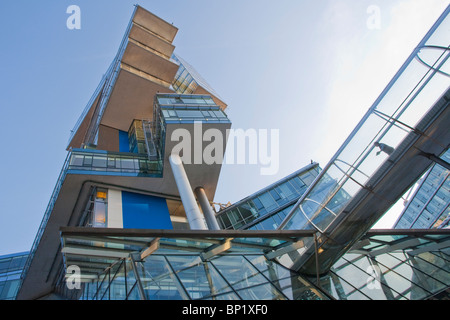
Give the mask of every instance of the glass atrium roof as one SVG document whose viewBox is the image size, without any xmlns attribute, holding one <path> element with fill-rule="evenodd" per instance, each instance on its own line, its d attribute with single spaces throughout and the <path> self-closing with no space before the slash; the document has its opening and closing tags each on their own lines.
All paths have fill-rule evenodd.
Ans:
<svg viewBox="0 0 450 320">
<path fill-rule="evenodd" d="M 161 230 L 125 229 L 63 227 L 61 231 L 62 243 L 62 251 L 66 268 L 72 265 L 80 267 L 81 279 L 97 279 L 100 273 L 114 263 L 127 258 L 132 254 L 138 254 L 142 260 L 152 254 L 191 254 L 196 253 L 201 255 L 202 259 L 207 260 L 221 254 L 263 254 L 270 259 L 278 258 L 286 253 L 303 247 L 305 238 L 313 238 L 314 231 L 261 231 L 245 230 L 233 231 Z"/>
<path fill-rule="evenodd" d="M 284 256 L 299 253 L 305 244 L 314 239 L 314 231 L 282 231 L 222 230 L 218 231 L 119 229 L 66 227 L 61 229 L 63 255 L 66 268 L 76 265 L 80 268 L 81 281 L 90 284 L 84 288 L 82 299 L 173 299 L 245 299 L 249 298 L 260 299 L 390 299 L 427 299 L 450 287 L 449 255 L 450 249 L 450 230 L 371 230 L 340 259 L 333 266 L 328 274 L 315 277 L 301 275 L 274 262 Z M 291 286 L 289 290 L 276 284 L 283 279 L 288 279 Z M 291 291 L 294 282 L 300 286 L 297 291 Z M 254 268 L 260 264 L 266 266 L 258 272 Z M 247 287 L 240 286 L 250 281 L 251 285 Z M 264 271 L 269 266 L 273 273 Z M 73 273 L 67 272 L 66 277 L 70 277 Z M 252 269 L 252 277 L 247 273 Z"/>
<path fill-rule="evenodd" d="M 335 299 L 344 300 L 417 300 L 428 299 L 440 294 L 450 286 L 450 230 L 408 230 L 371 230 L 339 260 L 334 264 L 329 273 L 320 278 L 320 287 Z"/>
</svg>

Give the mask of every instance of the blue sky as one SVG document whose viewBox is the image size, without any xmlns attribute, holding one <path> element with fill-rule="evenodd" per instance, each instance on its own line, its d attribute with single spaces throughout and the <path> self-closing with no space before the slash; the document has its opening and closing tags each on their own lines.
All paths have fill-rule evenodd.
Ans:
<svg viewBox="0 0 450 320">
<path fill-rule="evenodd" d="M 235 128 L 280 129 L 280 168 L 276 175 L 262 176 L 257 165 L 227 165 L 223 167 L 215 200 L 219 202 L 234 202 L 314 161 L 324 166 L 416 45 L 450 2 L 443 0 L 326 0 L 318 1 L 296 0 L 229 0 L 225 1 L 197 0 L 166 0 L 130 1 L 82 0 L 8 1 L 0 1 L 1 64 L 0 69 L 0 142 L 2 146 L 0 161 L 0 255 L 29 250 L 49 200 L 66 155 L 66 147 L 70 132 L 98 83 L 114 57 L 136 2 L 180 29 L 174 42 L 176 52 L 196 68 L 229 105 L 227 112 Z M 69 30 L 66 26 L 68 5 L 78 5 L 81 10 L 81 30 Z M 370 5 L 379 10 L 379 28 L 370 28 L 367 23 L 373 16 Z"/>
</svg>

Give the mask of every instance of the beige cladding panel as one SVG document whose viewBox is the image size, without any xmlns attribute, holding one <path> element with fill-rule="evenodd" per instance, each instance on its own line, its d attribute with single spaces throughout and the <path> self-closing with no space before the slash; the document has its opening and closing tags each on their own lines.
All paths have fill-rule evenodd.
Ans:
<svg viewBox="0 0 450 320">
<path fill-rule="evenodd" d="M 89 110 L 82 121 L 76 132 L 72 138 L 69 145 L 68 144 L 67 151 L 71 148 L 81 148 L 84 141 L 85 136 L 89 126 L 89 124 L 93 116 L 94 110 L 97 105 L 100 96 L 100 92 L 99 94 L 95 100 L 89 108 Z"/>
<path fill-rule="evenodd" d="M 137 25 L 133 25 L 130 31 L 129 38 L 134 40 L 159 52 L 169 58 L 170 58 L 173 52 L 175 47 L 171 44 L 161 39 Z"/>
<path fill-rule="evenodd" d="M 227 108 L 227 104 L 214 95 L 203 87 L 204 86 L 198 85 L 193 94 L 199 94 L 210 95 L 214 102 L 223 110 L 224 110 Z"/>
<path fill-rule="evenodd" d="M 128 44 L 122 59 L 123 63 L 127 64 L 152 76 L 172 84 L 172 82 L 178 69 L 178 65 L 131 42 Z"/>
<path fill-rule="evenodd" d="M 108 105 L 102 118 L 101 124 L 124 131 L 128 131 L 131 124 L 134 119 L 150 119 L 153 115 L 153 106 L 155 94 L 159 92 L 164 93 L 172 93 L 172 90 L 145 79 L 125 70 L 120 70 L 117 80 L 109 100 Z"/>
<path fill-rule="evenodd" d="M 122 200 L 122 191 L 113 189 L 108 189 L 108 211 L 107 224 L 108 228 L 123 228 L 123 221 Z"/>
<path fill-rule="evenodd" d="M 139 25 L 140 25 L 161 37 L 169 42 L 173 41 L 178 31 L 178 28 L 160 18 L 146 10 L 141 7 L 138 7 L 134 16 L 133 21 Z"/>
<path fill-rule="evenodd" d="M 184 167 L 189 178 L 190 183 L 193 190 L 197 187 L 204 187 L 207 196 L 211 201 L 214 197 L 222 165 L 222 160 L 218 163 L 206 164 L 205 160 L 202 156 L 209 155 L 212 150 L 211 147 L 221 145 L 215 141 L 216 137 L 211 141 L 203 141 L 205 132 L 210 129 L 218 130 L 221 134 L 222 139 L 222 150 L 214 150 L 214 155 L 218 157 L 218 152 L 225 156 L 227 140 L 227 130 L 231 128 L 231 123 L 202 123 L 200 127 L 192 123 L 170 123 L 166 125 L 165 148 L 164 152 L 165 158 L 165 166 L 164 170 L 165 180 L 169 180 L 173 179 L 171 170 L 168 164 L 168 158 L 175 146 L 180 147 L 187 147 L 189 142 L 190 160 L 190 164 L 185 162 Z M 189 133 L 189 135 L 178 138 L 178 136 L 171 137 L 176 130 L 179 133 Z M 205 151 L 207 146 L 209 150 Z M 200 153 L 196 152 L 201 149 Z M 195 164 L 199 162 L 202 164 Z"/>
<path fill-rule="evenodd" d="M 98 149 L 103 150 L 115 152 L 119 152 L 119 131 L 116 129 L 102 125 L 100 125 L 99 128 L 97 147 Z"/>
</svg>

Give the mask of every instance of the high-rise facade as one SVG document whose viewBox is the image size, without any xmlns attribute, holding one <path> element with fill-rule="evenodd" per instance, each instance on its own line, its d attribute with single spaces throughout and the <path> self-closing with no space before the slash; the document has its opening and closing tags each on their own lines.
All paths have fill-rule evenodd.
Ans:
<svg viewBox="0 0 450 320">
<path fill-rule="evenodd" d="M 433 165 L 421 179 L 419 185 L 397 220 L 393 228 L 399 229 L 409 229 L 449 228 L 450 224 L 450 167 L 445 167 L 445 162 L 450 164 L 450 151 L 446 151 L 441 158 L 444 163 L 437 163 Z"/>
<path fill-rule="evenodd" d="M 213 199 L 222 162 L 214 161 L 214 155 L 223 154 L 226 143 L 226 131 L 232 125 L 224 111 L 227 106 L 189 64 L 174 54 L 173 40 L 178 29 L 139 6 L 136 6 L 117 54 L 72 131 L 67 148 L 68 154 L 24 269 L 24 278 L 17 298 L 38 298 L 48 293 L 68 266 L 69 248 L 59 248 L 61 226 L 75 226 L 92 228 L 149 229 L 162 229 L 169 230 L 218 228 L 209 199 Z M 194 140 L 198 135 L 223 138 L 199 147 Z M 98 265 L 89 267 L 83 276 L 88 278 L 96 273 Z M 75 253 L 77 266 L 84 266 L 79 256 Z M 192 146 L 192 159 L 187 159 Z M 171 152 L 178 147 L 178 153 Z M 206 165 L 210 159 L 215 162 Z"/>
<path fill-rule="evenodd" d="M 22 252 L 18 253 L 0 256 L 0 300 L 15 300 L 20 284 L 20 277 L 22 273 L 25 263 L 28 257 L 28 252 Z"/>
<path fill-rule="evenodd" d="M 156 300 L 178 299 L 191 300 L 252 299 L 256 300 L 367 299 L 426 299 L 435 296 L 450 287 L 448 266 L 450 233 L 446 230 L 369 230 L 374 224 L 434 162 L 417 151 L 431 155 L 441 154 L 448 149 L 450 116 L 448 82 L 445 73 L 440 71 L 450 54 L 447 50 L 430 66 L 414 52 L 328 164 L 322 168 L 316 163 L 312 163 L 258 192 L 216 212 L 212 206 L 231 122 L 226 113 L 227 104 L 186 61 L 174 53 L 173 41 L 178 29 L 141 7 L 136 6 L 117 54 L 74 128 L 67 147 L 68 153 L 35 240 L 23 268 L 17 299 Z M 450 21 L 448 8 L 418 46 L 422 50 L 441 42 L 438 29 Z M 410 82 L 410 67 L 420 75 Z"/>
<path fill-rule="evenodd" d="M 313 163 L 303 168 L 251 195 L 221 210 L 217 215 L 217 219 L 222 229 L 275 230 L 281 223 L 297 201 L 320 172 L 320 168 L 318 163 Z"/>
</svg>

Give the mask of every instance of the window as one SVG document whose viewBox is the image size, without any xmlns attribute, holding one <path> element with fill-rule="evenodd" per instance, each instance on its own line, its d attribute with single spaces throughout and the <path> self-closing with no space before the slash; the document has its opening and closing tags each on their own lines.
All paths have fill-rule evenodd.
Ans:
<svg viewBox="0 0 450 320">
<path fill-rule="evenodd" d="M 238 209 L 240 212 L 246 223 L 247 223 L 255 219 L 256 212 L 255 208 L 252 208 L 249 202 L 245 202 L 244 204 L 240 205 Z"/>
<path fill-rule="evenodd" d="M 277 206 L 276 202 L 275 201 L 269 193 L 270 192 L 265 192 L 267 193 L 264 193 L 258 197 L 264 206 L 267 210 L 270 210 Z"/>
<path fill-rule="evenodd" d="M 92 226 L 101 228 L 102 227 L 106 227 L 107 225 L 107 190 L 105 189 L 97 189 L 96 196 L 95 196 Z"/>
<path fill-rule="evenodd" d="M 261 201 L 257 198 L 256 198 L 252 200 L 255 206 L 258 210 L 262 210 L 264 207 Z"/>
<path fill-rule="evenodd" d="M 232 224 L 229 219 L 227 215 L 228 214 L 224 214 L 220 216 L 222 224 L 223 229 L 228 229 L 232 227 Z"/>
<path fill-rule="evenodd" d="M 310 171 L 306 173 L 301 175 L 301 178 L 306 185 L 311 185 L 314 180 L 316 175 L 315 172 L 311 171 Z"/>
<path fill-rule="evenodd" d="M 216 116 L 216 117 L 221 118 L 226 118 L 225 114 L 221 111 L 220 110 L 218 111 L 213 111 Z"/>
<path fill-rule="evenodd" d="M 203 118 L 203 115 L 201 111 L 195 110 L 177 110 L 177 113 L 178 117 L 183 118 Z"/>
<path fill-rule="evenodd" d="M 280 195 L 278 194 L 276 190 L 271 190 L 269 191 L 275 201 L 277 201 L 281 199 Z"/>
<path fill-rule="evenodd" d="M 261 229 L 266 230 L 272 230 L 276 229 L 276 224 L 272 217 L 268 217 L 268 218 L 264 220 L 259 223 L 258 224 Z"/>
<path fill-rule="evenodd" d="M 289 181 L 294 187 L 297 191 L 299 191 L 306 185 L 297 177 L 295 177 L 289 180 Z"/>
</svg>

